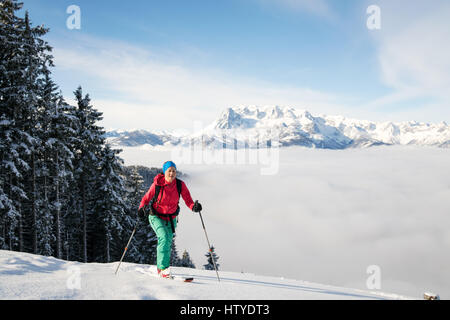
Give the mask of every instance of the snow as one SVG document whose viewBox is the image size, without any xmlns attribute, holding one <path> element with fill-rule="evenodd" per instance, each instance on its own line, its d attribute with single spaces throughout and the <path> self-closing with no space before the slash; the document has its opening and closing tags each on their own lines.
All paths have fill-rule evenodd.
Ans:
<svg viewBox="0 0 450 320">
<path fill-rule="evenodd" d="M 139 268 L 155 268 L 153 266 L 122 262 L 118 274 L 114 274 L 119 262 L 107 263 L 90 263 L 70 262 L 49 257 L 10 251 L 0 250 L 0 299 L 31 300 L 64 299 L 86 300 L 142 300 L 146 299 L 167 300 L 286 300 L 296 299 L 345 300 L 352 299 L 375 300 L 420 299 L 400 295 L 375 291 L 368 291 L 324 285 L 297 280 L 254 275 L 254 274 L 219 271 L 221 281 L 218 282 L 215 271 L 210 271 L 176 267 L 172 268 L 172 272 L 177 275 L 192 275 L 196 278 L 193 283 L 187 283 L 155 278 L 138 271 Z"/>
<path fill-rule="evenodd" d="M 154 136 L 158 136 L 168 145 L 175 146 L 179 145 L 188 146 L 192 143 L 201 143 L 206 142 L 210 147 L 222 148 L 224 142 L 229 142 L 236 139 L 239 146 L 244 146 L 246 141 L 250 147 L 255 147 L 258 141 L 263 143 L 268 140 L 273 140 L 276 134 L 282 145 L 296 144 L 322 148 L 341 149 L 352 147 L 367 147 L 380 144 L 436 146 L 447 147 L 447 143 L 450 139 L 450 127 L 444 122 L 437 124 L 419 123 L 415 121 L 403 122 L 376 122 L 346 118 L 342 116 L 324 115 L 315 116 L 306 110 L 288 107 L 272 106 L 236 106 L 225 109 L 216 120 L 203 128 L 197 128 L 194 124 L 194 132 L 175 135 L 169 132 L 152 132 L 141 130 L 139 138 L 134 137 L 135 132 L 108 132 L 108 141 L 114 145 L 140 145 L 146 142 L 153 146 L 160 144 Z M 229 141 L 224 141 L 223 136 L 227 136 Z"/>
</svg>

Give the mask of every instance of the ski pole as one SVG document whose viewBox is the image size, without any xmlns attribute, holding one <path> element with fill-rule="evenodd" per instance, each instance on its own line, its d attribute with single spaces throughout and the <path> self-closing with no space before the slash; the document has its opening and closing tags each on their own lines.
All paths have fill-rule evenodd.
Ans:
<svg viewBox="0 0 450 320">
<path fill-rule="evenodd" d="M 128 249 L 128 247 L 136 231 L 136 230 L 138 223 L 139 220 L 138 220 L 135 225 L 131 235 L 125 248 L 119 263 L 117 268 L 115 272 L 116 275 L 118 271 L 122 261 Z"/>
<path fill-rule="evenodd" d="M 217 268 L 213 254 L 211 247 L 206 230 L 202 216 L 200 210 L 199 214 L 205 234 L 207 241 L 209 249 L 211 256 L 218 280 L 220 283 L 220 279 Z"/>
</svg>

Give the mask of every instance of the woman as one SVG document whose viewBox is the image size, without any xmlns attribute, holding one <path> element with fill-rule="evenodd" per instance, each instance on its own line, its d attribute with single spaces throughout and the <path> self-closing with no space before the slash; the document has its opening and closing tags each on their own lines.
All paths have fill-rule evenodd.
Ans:
<svg viewBox="0 0 450 320">
<path fill-rule="evenodd" d="M 157 247 L 157 265 L 158 275 L 164 278 L 171 278 L 170 269 L 170 259 L 172 242 L 177 224 L 177 216 L 180 209 L 178 204 L 181 195 L 187 207 L 195 212 L 199 212 L 203 209 L 199 201 L 194 202 L 191 197 L 190 193 L 184 182 L 176 178 L 176 165 L 173 161 L 168 161 L 163 164 L 163 173 L 158 174 L 154 179 L 153 183 L 142 199 L 139 208 L 139 213 L 142 217 L 147 215 L 146 206 L 150 205 L 150 215 L 147 217 L 157 237 L 158 242 Z"/>
</svg>

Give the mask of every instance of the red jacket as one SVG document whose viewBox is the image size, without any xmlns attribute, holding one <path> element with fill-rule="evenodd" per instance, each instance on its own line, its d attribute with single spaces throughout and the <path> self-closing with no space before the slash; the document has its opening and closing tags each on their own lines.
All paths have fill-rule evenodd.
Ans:
<svg viewBox="0 0 450 320">
<path fill-rule="evenodd" d="M 157 185 L 161 186 L 160 191 L 156 200 L 153 204 L 153 208 L 158 212 L 162 214 L 170 214 L 174 213 L 177 209 L 179 198 L 176 181 L 175 179 L 170 183 L 166 182 L 164 175 L 160 172 L 154 179 L 153 183 L 147 192 L 142 199 L 140 204 L 139 209 L 149 204 L 149 203 L 153 198 L 155 194 L 155 186 Z M 187 207 L 188 207 L 192 210 L 194 203 L 192 199 L 189 191 L 187 187 L 184 182 L 182 182 L 181 195 Z M 169 217 L 160 217 L 165 220 L 169 220 Z"/>
</svg>

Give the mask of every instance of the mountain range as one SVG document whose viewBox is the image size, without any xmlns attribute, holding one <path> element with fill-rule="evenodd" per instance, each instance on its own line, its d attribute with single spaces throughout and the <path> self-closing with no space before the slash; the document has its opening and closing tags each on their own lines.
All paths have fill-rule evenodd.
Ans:
<svg viewBox="0 0 450 320">
<path fill-rule="evenodd" d="M 191 134 L 181 135 L 168 132 L 155 132 L 144 130 L 125 131 L 121 130 L 108 131 L 106 135 L 107 141 L 113 146 L 137 146 L 147 144 L 153 146 L 188 146 L 195 144 L 215 148 L 260 148 L 270 146 L 275 142 L 280 146 L 292 146 L 296 145 L 313 148 L 332 149 L 358 148 L 385 145 L 404 145 L 435 146 L 445 148 L 450 148 L 450 126 L 444 122 L 433 124 L 414 121 L 396 122 L 378 122 L 352 119 L 341 116 L 318 115 L 314 116 L 308 111 L 289 107 L 271 106 L 240 106 L 228 108 L 222 112 L 216 120 L 209 125 Z"/>
</svg>

